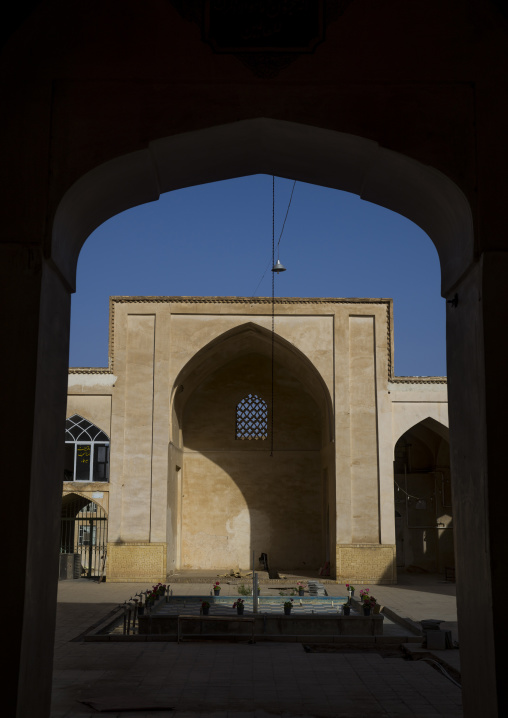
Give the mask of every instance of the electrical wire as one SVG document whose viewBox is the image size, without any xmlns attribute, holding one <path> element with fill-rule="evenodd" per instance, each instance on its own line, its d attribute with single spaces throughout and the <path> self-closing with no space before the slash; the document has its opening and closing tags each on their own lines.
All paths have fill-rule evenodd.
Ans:
<svg viewBox="0 0 508 718">
<path fill-rule="evenodd" d="M 394 483 L 399 491 L 402 491 L 408 498 L 412 498 L 418 500 L 416 501 L 420 501 L 422 499 L 420 497 L 414 496 L 410 494 L 401 487 L 400 487 L 398 483 L 394 480 Z"/>
<path fill-rule="evenodd" d="M 288 205 L 286 213 L 281 231 L 277 244 L 277 257 L 279 260 L 279 248 L 287 218 L 289 213 L 290 208 L 295 187 L 296 183 L 296 180 L 294 180 Z"/>
<path fill-rule="evenodd" d="M 274 439 L 274 346 L 275 324 L 275 310 L 274 305 L 275 283 L 275 273 L 273 269 L 275 262 L 274 258 L 275 254 L 275 233 L 274 229 L 275 217 L 275 177 L 272 175 L 272 321 L 271 344 L 271 446 L 270 457 L 273 457 Z"/>
<path fill-rule="evenodd" d="M 284 220 L 277 244 L 277 259 L 279 259 L 279 248 L 286 222 L 289 212 L 296 184 L 296 180 L 294 180 L 289 201 Z M 253 299 L 256 295 L 258 290 L 270 267 L 270 261 L 269 261 L 254 291 L 250 296 Z M 274 241 L 274 198 L 275 186 L 274 179 L 272 176 L 272 200 L 273 198 L 272 207 L 272 241 Z M 274 265 L 275 253 L 273 250 L 272 255 L 272 268 Z"/>
</svg>

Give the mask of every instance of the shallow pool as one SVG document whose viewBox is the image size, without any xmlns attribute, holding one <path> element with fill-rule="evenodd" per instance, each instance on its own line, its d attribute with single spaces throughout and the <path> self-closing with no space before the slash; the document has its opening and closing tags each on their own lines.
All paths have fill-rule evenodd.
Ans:
<svg viewBox="0 0 508 718">
<path fill-rule="evenodd" d="M 344 603 L 348 601 L 348 596 L 303 596 L 258 596 L 258 612 L 269 614 L 275 613 L 279 614 L 283 612 L 283 605 L 287 600 L 292 600 L 294 614 L 304 615 L 313 614 L 342 614 Z M 161 602 L 154 608 L 153 613 L 171 615 L 176 615 L 186 613 L 199 613 L 203 601 L 209 601 L 211 614 L 215 611 L 226 612 L 233 611 L 233 605 L 239 598 L 243 599 L 246 613 L 253 613 L 253 596 L 215 596 L 205 595 L 203 596 L 168 596 L 166 601 Z"/>
</svg>

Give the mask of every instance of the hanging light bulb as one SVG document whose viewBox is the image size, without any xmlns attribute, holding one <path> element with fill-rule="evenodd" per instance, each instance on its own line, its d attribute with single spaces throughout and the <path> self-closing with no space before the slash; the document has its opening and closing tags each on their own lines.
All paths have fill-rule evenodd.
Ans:
<svg viewBox="0 0 508 718">
<path fill-rule="evenodd" d="M 278 258 L 277 261 L 273 267 L 271 271 L 278 274 L 282 272 L 286 271 L 286 269 L 282 264 Z"/>
</svg>

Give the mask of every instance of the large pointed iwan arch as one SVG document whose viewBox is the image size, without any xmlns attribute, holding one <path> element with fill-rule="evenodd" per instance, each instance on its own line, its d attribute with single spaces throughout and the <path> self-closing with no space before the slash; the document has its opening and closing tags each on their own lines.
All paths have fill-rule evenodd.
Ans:
<svg viewBox="0 0 508 718">
<path fill-rule="evenodd" d="M 332 539 L 328 527 L 335 525 L 333 434 L 333 415 L 330 391 L 314 365 L 300 350 L 279 335 L 275 335 L 274 451 L 271 455 L 270 433 L 272 429 L 270 420 L 259 441 L 240 441 L 235 428 L 236 413 L 245 398 L 254 395 L 266 405 L 271 419 L 271 332 L 254 322 L 247 322 L 218 336 L 195 354 L 177 376 L 172 395 L 172 439 L 169 474 L 170 506 L 175 515 L 173 540 L 174 552 L 168 559 L 178 567 L 209 569 L 231 567 L 250 568 L 253 554 L 267 553 L 271 566 L 280 570 L 297 569 L 313 570 L 329 560 Z"/>
</svg>

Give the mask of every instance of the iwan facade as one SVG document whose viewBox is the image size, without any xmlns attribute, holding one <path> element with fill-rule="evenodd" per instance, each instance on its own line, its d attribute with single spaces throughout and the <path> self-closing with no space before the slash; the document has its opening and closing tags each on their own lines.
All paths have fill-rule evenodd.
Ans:
<svg viewBox="0 0 508 718">
<path fill-rule="evenodd" d="M 271 569 L 313 574 L 322 567 L 340 582 L 395 583 L 397 563 L 426 563 L 447 531 L 451 538 L 451 513 L 444 498 L 449 475 L 447 452 L 447 391 L 445 378 L 393 378 L 393 334 L 391 299 L 276 299 L 273 336 L 271 300 L 228 297 L 112 297 L 110 304 L 110 368 L 69 370 L 64 504 L 78 495 L 87 517 L 93 505 L 107 518 L 107 581 L 161 580 L 181 569 L 249 569 L 260 554 L 267 553 Z M 415 502 L 424 507 L 425 521 L 421 533 L 408 530 L 423 516 Z M 439 564 L 453 562 L 453 543 L 451 539 Z M 411 472 L 418 477 L 418 496 L 412 491 Z M 411 450 L 418 467 L 408 465 Z M 95 540 L 92 528 L 87 535 L 90 545 Z M 435 486 L 425 498 L 425 485 Z"/>
</svg>

